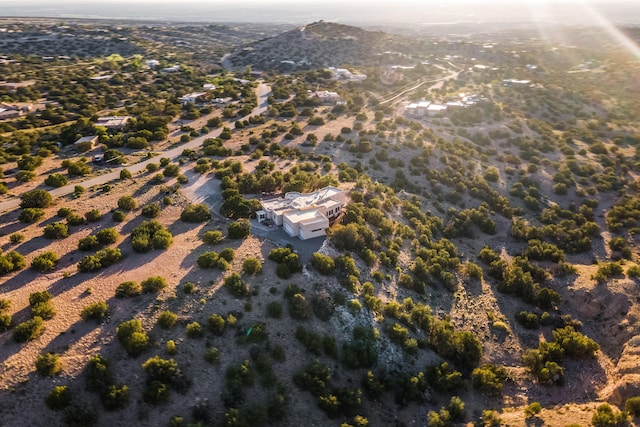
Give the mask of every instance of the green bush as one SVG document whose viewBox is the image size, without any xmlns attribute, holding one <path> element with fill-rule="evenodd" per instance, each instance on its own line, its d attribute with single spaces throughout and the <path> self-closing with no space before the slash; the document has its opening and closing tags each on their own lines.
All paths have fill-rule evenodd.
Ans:
<svg viewBox="0 0 640 427">
<path fill-rule="evenodd" d="M 92 209 L 92 210 L 85 212 L 84 216 L 88 223 L 89 222 L 96 222 L 102 219 L 102 215 L 98 209 Z"/>
<path fill-rule="evenodd" d="M 97 249 L 100 245 L 96 236 L 92 235 L 93 236 L 88 236 L 80 239 L 78 243 L 78 249 L 81 251 L 91 251 Z"/>
<path fill-rule="evenodd" d="M 20 270 L 26 266 L 26 261 L 24 257 L 19 253 L 15 251 L 12 251 L 5 254 L 0 253 L 0 274 L 6 274 L 11 272 Z"/>
<path fill-rule="evenodd" d="M 43 319 L 50 319 L 54 317 L 56 313 L 55 309 L 50 301 L 46 301 L 48 302 L 43 302 L 37 303 L 31 306 L 30 312 L 32 317 L 39 317 Z"/>
<path fill-rule="evenodd" d="M 228 229 L 228 237 L 231 239 L 243 239 L 249 236 L 250 232 L 250 223 L 248 219 L 241 218 L 229 224 Z"/>
<path fill-rule="evenodd" d="M 221 315 L 213 313 L 208 319 L 207 324 L 208 328 L 213 334 L 217 336 L 221 336 L 224 334 L 226 323 L 225 319 Z"/>
<path fill-rule="evenodd" d="M 211 218 L 211 214 L 210 210 L 208 206 L 204 204 L 192 204 L 187 206 L 181 214 L 181 221 L 189 223 L 199 223 L 207 221 Z"/>
<path fill-rule="evenodd" d="M 194 293 L 197 289 L 196 285 L 192 282 L 186 282 L 183 287 L 183 291 L 184 293 L 189 295 Z"/>
<path fill-rule="evenodd" d="M 260 259 L 253 257 L 249 257 L 244 260 L 242 266 L 242 270 L 244 274 L 251 275 L 255 275 L 261 273 L 262 269 L 262 263 Z"/>
<path fill-rule="evenodd" d="M 16 326 L 13 332 L 13 338 L 16 342 L 21 343 L 34 340 L 38 338 L 44 331 L 44 320 L 40 317 L 37 316 L 32 319 L 25 321 Z"/>
<path fill-rule="evenodd" d="M 68 180 L 66 176 L 58 173 L 54 173 L 50 175 L 44 181 L 46 185 L 57 188 L 61 187 L 67 184 Z"/>
<path fill-rule="evenodd" d="M 96 425 L 97 419 L 97 414 L 92 407 L 86 404 L 81 405 L 72 405 L 65 410 L 63 419 L 66 426 L 69 427 L 84 427 L 89 426 Z"/>
<path fill-rule="evenodd" d="M 311 265 L 321 274 L 326 275 L 330 275 L 334 273 L 335 267 L 335 263 L 333 258 L 317 252 L 314 252 L 311 257 Z"/>
<path fill-rule="evenodd" d="M 71 212 L 66 217 L 67 224 L 73 226 L 80 225 L 85 223 L 85 218 L 77 213 Z"/>
<path fill-rule="evenodd" d="M 224 280 L 224 286 L 228 289 L 231 294 L 237 298 L 239 298 L 249 295 L 249 289 L 239 274 L 235 272 L 228 276 Z"/>
<path fill-rule="evenodd" d="M 100 321 L 106 318 L 109 308 L 106 302 L 102 301 L 98 301 L 100 302 L 93 303 L 84 307 L 81 312 L 81 318 L 86 321 L 91 319 Z"/>
<path fill-rule="evenodd" d="M 168 387 L 163 383 L 155 380 L 148 383 L 143 393 L 143 400 L 147 403 L 154 405 L 157 405 L 164 402 L 168 399 L 170 391 Z"/>
<path fill-rule="evenodd" d="M 154 218 L 158 217 L 161 211 L 160 205 L 156 203 L 152 203 L 147 205 L 146 205 L 142 208 L 141 213 L 144 216 L 150 218 Z"/>
<path fill-rule="evenodd" d="M 640 396 L 629 397 L 625 402 L 625 409 L 626 411 L 634 416 L 636 416 L 640 415 Z"/>
<path fill-rule="evenodd" d="M 158 324 L 161 328 L 165 329 L 169 329 L 173 327 L 176 324 L 178 317 L 175 313 L 172 312 L 167 310 L 168 311 L 164 311 L 159 315 L 158 320 Z"/>
<path fill-rule="evenodd" d="M 67 224 L 58 222 L 59 223 L 52 223 L 45 226 L 43 230 L 43 234 L 45 238 L 52 239 L 59 239 L 67 237 L 69 234 L 69 232 Z"/>
<path fill-rule="evenodd" d="M 150 220 L 148 221 L 144 221 L 137 227 L 132 230 L 131 239 L 133 249 L 137 252 L 146 252 L 154 249 L 166 249 L 172 244 L 172 236 L 168 229 L 155 220 Z"/>
<path fill-rule="evenodd" d="M 12 321 L 12 316 L 8 314 L 2 313 L 0 313 L 0 332 L 3 332 L 7 330 L 11 327 Z"/>
<path fill-rule="evenodd" d="M 137 203 L 135 199 L 131 196 L 123 196 L 117 201 L 118 208 L 124 211 L 131 211 L 137 208 Z"/>
<path fill-rule="evenodd" d="M 197 260 L 197 263 L 200 268 L 211 268 L 215 267 L 217 260 L 218 262 L 219 254 L 213 251 L 209 251 L 200 255 Z"/>
<path fill-rule="evenodd" d="M 218 349 L 214 347 L 209 347 L 205 352 L 204 357 L 205 361 L 206 361 L 211 364 L 219 364 L 220 358 L 220 353 Z"/>
<path fill-rule="evenodd" d="M 78 270 L 81 272 L 90 272 L 98 270 L 102 268 L 106 268 L 114 264 L 120 260 L 122 256 L 120 249 L 116 248 L 106 248 L 96 252 L 93 256 L 86 256 L 78 263 Z"/>
<path fill-rule="evenodd" d="M 114 228 L 105 228 L 97 232 L 95 236 L 98 242 L 102 245 L 112 244 L 116 242 L 119 236 L 118 231 Z"/>
<path fill-rule="evenodd" d="M 217 230 L 212 230 L 214 231 L 208 231 L 203 234 L 202 239 L 203 243 L 208 244 L 214 245 L 219 243 L 222 241 L 223 237 L 223 233 Z"/>
<path fill-rule="evenodd" d="M 45 376 L 52 376 L 56 375 L 60 372 L 62 368 L 62 364 L 59 355 L 52 353 L 44 353 L 37 357 L 35 364 L 36 370 L 40 375 Z"/>
<path fill-rule="evenodd" d="M 10 243 L 16 245 L 14 244 L 18 244 L 24 241 L 25 239 L 25 235 L 21 233 L 17 232 L 16 233 L 12 233 L 9 237 Z"/>
<path fill-rule="evenodd" d="M 112 384 L 102 393 L 100 397 L 102 403 L 106 410 L 111 411 L 119 409 L 126 407 L 129 402 L 129 390 L 127 386 L 123 385 L 119 387 Z"/>
<path fill-rule="evenodd" d="M 122 343 L 126 351 L 129 355 L 134 356 L 141 354 L 149 345 L 149 338 L 143 329 L 140 320 L 135 319 L 123 322 L 116 328 L 116 333 L 120 342 Z"/>
<path fill-rule="evenodd" d="M 278 319 L 281 318 L 283 310 L 282 305 L 278 302 L 275 301 L 270 303 L 267 306 L 267 314 L 269 317 Z"/>
<path fill-rule="evenodd" d="M 126 213 L 120 210 L 115 210 L 112 215 L 112 220 L 115 222 L 123 222 L 126 217 Z"/>
<path fill-rule="evenodd" d="M 525 415 L 525 418 L 530 418 L 540 413 L 542 409 L 541 403 L 537 402 L 532 402 L 526 407 L 524 411 Z"/>
<path fill-rule="evenodd" d="M 43 190 L 32 190 L 22 194 L 20 197 L 21 201 L 20 206 L 22 208 L 45 208 L 50 207 L 53 203 L 53 199 L 51 195 L 47 191 Z"/>
<path fill-rule="evenodd" d="M 23 208 L 20 212 L 19 217 L 18 215 L 18 220 L 25 223 L 34 223 L 44 216 L 44 210 L 40 208 Z"/>
<path fill-rule="evenodd" d="M 591 422 L 594 427 L 616 427 L 626 425 L 628 419 L 628 415 L 626 412 L 614 411 L 612 407 L 608 404 L 605 403 L 598 406 L 592 418 Z"/>
<path fill-rule="evenodd" d="M 122 169 L 119 176 L 122 180 L 131 178 L 132 176 L 131 172 L 127 169 Z"/>
<path fill-rule="evenodd" d="M 32 260 L 31 264 L 31 268 L 39 272 L 46 272 L 54 270 L 59 260 L 58 255 L 54 252 L 48 251 L 38 255 Z"/>
<path fill-rule="evenodd" d="M 224 259 L 228 262 L 232 262 L 235 256 L 235 250 L 231 248 L 224 248 L 219 254 L 220 257 Z"/>
<path fill-rule="evenodd" d="M 163 289 L 167 287 L 167 281 L 162 277 L 158 276 L 154 276 L 143 280 L 141 283 L 142 291 L 148 293 L 158 292 Z"/>
<path fill-rule="evenodd" d="M 186 335 L 190 338 L 200 338 L 204 336 L 204 331 L 202 325 L 196 321 L 187 324 L 186 329 Z"/>
<path fill-rule="evenodd" d="M 113 382 L 113 375 L 109 361 L 97 353 L 90 358 L 85 369 L 86 375 L 86 385 L 88 390 L 96 392 L 104 392 Z"/>
<path fill-rule="evenodd" d="M 127 298 L 137 296 L 142 293 L 142 289 L 141 285 L 134 281 L 127 281 L 118 285 L 115 292 L 116 297 L 121 298 Z"/>
<path fill-rule="evenodd" d="M 151 243 L 154 249 L 168 249 L 171 245 L 173 241 L 173 237 L 171 233 L 167 230 L 159 230 L 153 234 Z"/>
<path fill-rule="evenodd" d="M 58 411 L 64 409 L 70 405 L 72 398 L 71 391 L 68 386 L 54 386 L 45 399 L 45 402 L 48 408 Z"/>
<path fill-rule="evenodd" d="M 475 388 L 490 395 L 496 396 L 501 394 L 503 383 L 507 378 L 507 373 L 505 368 L 501 365 L 486 364 L 481 367 L 474 369 L 472 373 L 472 381 L 474 388 Z"/>
</svg>

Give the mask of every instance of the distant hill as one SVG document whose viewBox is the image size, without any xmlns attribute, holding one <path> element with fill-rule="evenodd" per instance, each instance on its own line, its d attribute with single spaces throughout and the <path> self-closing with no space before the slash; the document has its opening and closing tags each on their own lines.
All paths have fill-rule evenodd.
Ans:
<svg viewBox="0 0 640 427">
<path fill-rule="evenodd" d="M 232 53 L 227 59 L 233 68 L 240 68 L 251 66 L 256 69 L 285 71 L 293 69 L 299 69 L 346 65 L 358 65 L 378 63 L 390 52 L 409 53 L 417 42 L 405 37 L 380 31 L 368 31 L 357 27 L 327 22 L 319 21 L 252 43 Z"/>
</svg>

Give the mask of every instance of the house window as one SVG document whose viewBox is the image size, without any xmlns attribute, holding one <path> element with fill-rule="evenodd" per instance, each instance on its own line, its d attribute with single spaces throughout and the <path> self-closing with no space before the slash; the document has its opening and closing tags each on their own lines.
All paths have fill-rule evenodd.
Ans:
<svg viewBox="0 0 640 427">
<path fill-rule="evenodd" d="M 310 231 L 312 232 L 310 233 L 314 233 L 323 230 L 321 229 L 315 229 Z"/>
</svg>

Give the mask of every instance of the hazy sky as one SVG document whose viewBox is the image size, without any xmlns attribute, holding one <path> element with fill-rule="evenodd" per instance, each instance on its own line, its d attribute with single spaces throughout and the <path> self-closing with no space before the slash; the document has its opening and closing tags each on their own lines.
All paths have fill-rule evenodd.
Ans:
<svg viewBox="0 0 640 427">
<path fill-rule="evenodd" d="M 95 18 L 120 18 L 158 20 L 226 22 L 232 21 L 257 22 L 284 22 L 296 24 L 306 23 L 321 19 L 349 23 L 409 23 L 490 22 L 545 21 L 574 23 L 590 19 L 586 8 L 596 9 L 609 20 L 636 24 L 640 22 L 640 0 L 272 0 L 54 0 L 0 0 L 0 16 L 86 17 Z"/>
</svg>

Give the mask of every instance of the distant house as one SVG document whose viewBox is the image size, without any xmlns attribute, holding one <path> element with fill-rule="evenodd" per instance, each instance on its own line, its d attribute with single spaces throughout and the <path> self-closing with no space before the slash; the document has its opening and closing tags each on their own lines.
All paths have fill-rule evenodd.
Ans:
<svg viewBox="0 0 640 427">
<path fill-rule="evenodd" d="M 427 112 L 427 109 L 431 103 L 430 101 L 421 101 L 417 103 L 412 103 L 406 106 L 404 110 L 407 115 L 414 117 L 424 117 Z"/>
<path fill-rule="evenodd" d="M 216 89 L 216 87 L 215 85 L 210 83 L 207 83 L 203 85 L 203 90 L 208 91 Z"/>
<path fill-rule="evenodd" d="M 131 116 L 104 116 L 106 117 L 101 117 L 97 119 L 96 126 L 102 126 L 108 129 L 122 129 L 127 123 L 131 118 Z"/>
<path fill-rule="evenodd" d="M 285 232 L 292 237 L 298 237 L 303 240 L 326 235 L 326 229 L 330 226 L 330 221 L 338 217 L 347 201 L 345 192 L 335 187 L 329 186 L 311 193 L 288 192 L 284 197 L 261 201 L 261 209 L 255 213 L 259 222 L 272 221 L 275 225 L 282 226 Z"/>
<path fill-rule="evenodd" d="M 89 151 L 95 147 L 95 145 L 98 141 L 99 138 L 96 134 L 91 136 L 86 136 L 81 138 L 74 142 L 74 146 L 78 151 L 83 152 Z"/>
<path fill-rule="evenodd" d="M 199 103 L 205 101 L 205 98 L 207 94 L 206 92 L 193 92 L 195 93 L 190 93 L 180 98 L 181 103 L 184 107 L 184 105 L 193 104 Z"/>
<path fill-rule="evenodd" d="M 427 108 L 427 115 L 430 117 L 437 117 L 443 114 L 447 109 L 447 105 L 435 104 L 430 104 Z"/>
<path fill-rule="evenodd" d="M 11 119 L 17 118 L 29 113 L 35 111 L 43 109 L 43 107 L 41 106 L 37 108 L 32 104 L 28 103 L 15 103 L 17 104 L 0 103 L 0 120 Z"/>
<path fill-rule="evenodd" d="M 338 93 L 324 90 L 325 91 L 318 91 L 314 92 L 313 96 L 317 97 L 322 103 L 336 103 L 340 101 L 341 99 L 340 95 Z"/>
<path fill-rule="evenodd" d="M 347 69 L 341 68 L 329 67 L 328 70 L 332 73 L 332 77 L 337 80 L 341 80 L 355 82 L 360 82 L 366 79 L 368 77 L 364 74 L 353 73 Z"/>
<path fill-rule="evenodd" d="M 506 87 L 521 87 L 530 85 L 531 81 L 529 80 L 528 80 L 507 79 L 506 79 L 502 81 L 502 85 Z"/>
<path fill-rule="evenodd" d="M 161 69 L 160 72 L 163 73 L 174 73 L 180 71 L 180 65 L 175 65 L 173 66 Z"/>
<path fill-rule="evenodd" d="M 154 59 L 149 59 L 151 60 L 146 60 L 145 63 L 148 68 L 153 68 L 157 67 L 160 63 L 159 61 Z"/>
</svg>

